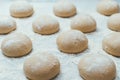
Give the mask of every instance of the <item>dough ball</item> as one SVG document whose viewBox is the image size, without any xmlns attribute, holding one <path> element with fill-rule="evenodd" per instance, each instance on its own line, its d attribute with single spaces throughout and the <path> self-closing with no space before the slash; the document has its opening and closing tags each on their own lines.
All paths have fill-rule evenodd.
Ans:
<svg viewBox="0 0 120 80">
<path fill-rule="evenodd" d="M 118 13 L 119 11 L 119 4 L 114 0 L 102 0 L 97 6 L 97 11 L 102 14 L 107 16 L 111 15 L 115 13 Z"/>
<path fill-rule="evenodd" d="M 10 12 L 11 16 L 18 18 L 22 18 L 31 16 L 33 13 L 34 12 L 33 7 L 32 5 L 25 1 L 16 1 L 12 3 L 10 7 Z"/>
<path fill-rule="evenodd" d="M 57 44 L 60 51 L 67 53 L 78 53 L 84 51 L 86 48 L 87 50 L 88 44 L 88 40 L 86 36 L 80 31 L 76 30 L 71 30 L 64 32 L 60 34 L 57 38 Z"/>
<path fill-rule="evenodd" d="M 55 3 L 53 10 L 55 15 L 61 17 L 70 17 L 75 15 L 76 13 L 76 7 L 74 6 L 75 5 L 67 1 L 62 2 L 62 1 L 59 2 Z"/>
<path fill-rule="evenodd" d="M 80 61 L 78 65 L 79 71 L 79 72 L 81 76 L 84 80 L 113 80 L 116 76 L 116 66 L 112 59 L 104 55 L 96 54 L 89 54 L 85 56 L 84 56 Z"/>
<path fill-rule="evenodd" d="M 71 24 L 71 28 L 74 29 L 79 30 L 85 33 L 95 31 L 96 29 L 96 22 L 91 16 L 87 15 L 80 15 L 76 16 L 76 17 L 72 19 Z"/>
<path fill-rule="evenodd" d="M 19 57 L 25 55 L 26 55 L 31 51 L 32 47 L 32 43 L 30 39 L 28 39 L 30 38 L 25 35 L 20 33 L 15 33 L 8 35 L 2 42 L 1 47 L 3 54 L 10 57 Z"/>
<path fill-rule="evenodd" d="M 45 35 L 50 34 L 51 34 L 55 33 L 59 31 L 59 22 L 57 20 L 50 16 L 46 15 L 43 15 L 41 16 L 36 20 L 33 22 L 33 28 L 34 32 Z"/>
<path fill-rule="evenodd" d="M 6 16 L 0 18 L 0 34 L 5 34 L 10 32 L 16 29 L 16 23 L 12 18 L 8 17 L 4 17 Z"/>
<path fill-rule="evenodd" d="M 52 54 L 48 54 L 47 52 L 40 53 L 42 52 L 38 52 L 38 54 L 33 56 L 32 56 L 25 61 L 24 66 L 24 70 L 26 77 L 30 78 L 28 79 L 37 80 L 49 80 L 53 78 L 58 74 L 59 74 L 60 70 L 60 63 L 58 59 L 54 56 Z"/>
<path fill-rule="evenodd" d="M 103 49 L 108 53 L 114 56 L 120 56 L 120 33 L 118 32 L 114 32 L 110 34 L 105 37 L 102 42 Z"/>
<path fill-rule="evenodd" d="M 116 13 L 118 14 L 113 14 L 113 15 L 109 17 L 107 24 L 108 24 L 108 28 L 114 31 L 120 31 L 120 21 L 119 23 L 120 19 L 120 13 Z"/>
</svg>

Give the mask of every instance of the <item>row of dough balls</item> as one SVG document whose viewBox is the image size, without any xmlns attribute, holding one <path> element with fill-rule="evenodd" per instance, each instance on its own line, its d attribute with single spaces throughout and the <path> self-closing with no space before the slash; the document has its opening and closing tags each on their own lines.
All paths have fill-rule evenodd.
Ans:
<svg viewBox="0 0 120 80">
<path fill-rule="evenodd" d="M 36 19 L 33 23 L 33 31 L 37 33 L 47 35 L 47 34 L 51 34 L 55 33 L 59 31 L 59 22 L 55 19 L 49 15 L 40 15 L 42 16 L 38 16 L 40 17 Z M 78 30 L 79 30 L 85 33 L 91 32 L 96 30 L 96 21 L 89 15 L 85 14 L 81 14 L 76 16 L 71 20 L 71 25 L 70 23 L 71 29 Z M 0 34 L 5 34 L 10 32 L 16 29 L 17 25 L 16 27 L 16 21 L 9 17 L 5 17 L 5 16 L 1 18 L 0 21 Z M 108 28 L 114 31 L 120 31 L 120 22 L 119 24 L 120 17 L 120 13 L 115 13 L 117 14 L 112 14 L 114 15 L 110 16 L 107 22 Z"/>
<path fill-rule="evenodd" d="M 65 53 L 79 53 L 87 49 L 88 47 L 88 40 L 86 36 L 81 31 L 75 30 L 71 30 L 63 32 L 62 33 L 58 35 L 56 42 L 59 50 Z M 120 32 L 113 32 L 109 34 L 103 38 L 102 42 L 102 46 L 103 50 L 110 54 L 114 56 L 116 56 L 120 57 Z"/>
<path fill-rule="evenodd" d="M 16 1 L 18 2 L 14 2 L 10 7 L 10 10 L 11 16 L 16 17 L 22 18 L 23 17 L 27 17 L 31 16 L 34 12 L 33 6 L 28 3 L 25 1 Z M 77 12 L 75 5 L 67 1 L 62 2 L 62 1 L 56 3 L 55 4 L 53 8 L 54 13 L 56 16 L 63 17 L 69 17 L 74 16 Z M 107 15 L 108 16 L 119 12 L 119 4 L 114 0 L 102 0 L 98 3 L 97 7 L 97 11 L 102 14 L 105 15 Z"/>
<path fill-rule="evenodd" d="M 33 31 L 36 33 L 44 35 L 48 35 L 49 33 L 49 35 L 55 33 L 59 31 L 59 23 L 55 18 L 50 16 L 51 15 L 42 15 L 40 16 L 32 23 Z M 87 32 L 91 32 L 96 30 L 96 22 L 92 17 L 88 15 L 82 15 L 84 14 L 80 15 L 79 15 L 73 18 L 73 20 L 71 22 L 71 29 L 79 30 L 86 33 Z M 5 16 L 1 18 L 0 21 L 0 34 L 5 34 L 10 32 L 16 29 L 17 25 L 16 27 L 16 21 L 9 17 L 5 17 Z"/>
<path fill-rule="evenodd" d="M 32 15 L 34 12 L 33 6 L 27 2 L 25 1 L 18 1 L 14 2 L 13 4 L 11 4 L 10 8 L 10 12 L 11 16 L 18 18 L 28 17 Z M 54 5 L 54 9 L 53 10 L 55 15 L 61 17 L 70 17 L 76 14 L 76 8 L 72 3 L 64 1 L 66 2 L 62 3 L 64 2 L 59 2 Z M 66 7 L 68 8 L 70 9 L 66 9 Z"/>
<path fill-rule="evenodd" d="M 71 54 L 79 53 L 87 49 L 88 47 L 88 40 L 86 36 L 81 31 L 75 30 L 69 30 L 64 32 L 63 32 L 60 34 L 58 36 L 56 40 L 57 45 L 59 50 L 65 53 L 73 53 Z M 2 51 L 6 56 L 13 57 L 19 57 L 27 54 L 31 51 L 32 47 L 32 40 L 31 42 L 30 38 L 23 34 L 19 33 L 11 33 L 11 34 L 5 37 L 5 39 L 3 39 L 1 46 Z M 105 37 L 102 42 L 103 46 L 103 49 L 107 52 L 114 56 L 120 56 L 120 49 L 119 51 L 120 47 L 120 33 L 118 32 L 114 32 L 110 34 Z"/>
<path fill-rule="evenodd" d="M 113 60 L 110 58 L 104 55 L 96 54 L 88 54 L 81 58 L 78 64 L 78 69 L 81 77 L 85 80 L 111 80 L 115 79 L 116 75 L 116 66 Z M 47 52 L 38 52 L 37 55 L 34 55 L 26 59 L 23 66 L 24 72 L 27 78 L 34 80 L 50 80 L 55 77 L 59 74 L 62 74 L 59 72 L 61 72 L 59 59 L 53 55 Z"/>
<path fill-rule="evenodd" d="M 34 12 L 33 6 L 28 3 L 25 1 L 16 1 L 18 2 L 14 2 L 10 7 L 10 10 L 11 16 L 19 18 L 26 17 L 27 17 L 31 16 Z M 53 8 L 54 13 L 56 16 L 63 17 L 69 17 L 73 16 L 77 13 L 77 9 L 76 9 L 75 5 L 67 1 L 62 1 L 55 3 L 55 4 Z M 105 15 L 111 15 L 119 12 L 119 4 L 114 0 L 102 0 L 97 6 L 97 11 L 102 14 Z"/>
</svg>

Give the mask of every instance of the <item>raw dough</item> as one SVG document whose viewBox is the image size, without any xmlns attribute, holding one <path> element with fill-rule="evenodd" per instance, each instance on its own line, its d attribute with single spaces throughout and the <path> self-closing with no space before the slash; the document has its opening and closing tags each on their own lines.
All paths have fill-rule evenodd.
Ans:
<svg viewBox="0 0 120 80">
<path fill-rule="evenodd" d="M 10 7 L 10 12 L 11 16 L 18 18 L 22 18 L 31 16 L 33 13 L 34 12 L 33 7 L 32 5 L 25 1 L 15 1 L 14 3 L 13 1 L 13 5 L 12 3 Z"/>
<path fill-rule="evenodd" d="M 74 6 L 75 5 L 67 1 L 61 1 L 56 3 L 55 4 L 53 10 L 55 15 L 61 17 L 70 17 L 75 15 L 76 13 L 76 7 Z"/>
<path fill-rule="evenodd" d="M 12 19 L 12 18 L 4 16 L 5 17 L 1 17 L 0 20 L 0 34 L 5 34 L 10 32 L 16 29 L 16 24 L 15 20 Z"/>
<path fill-rule="evenodd" d="M 120 56 L 120 33 L 118 32 L 114 32 L 110 34 L 105 37 L 102 42 L 103 49 L 108 53 L 114 56 Z"/>
<path fill-rule="evenodd" d="M 86 48 L 87 50 L 88 44 L 88 40 L 86 36 L 80 31 L 76 30 L 68 30 L 70 31 L 66 31 L 60 34 L 57 38 L 57 43 L 59 50 L 63 51 L 61 52 L 70 53 L 78 53 L 84 51 Z"/>
<path fill-rule="evenodd" d="M 59 31 L 59 22 L 55 19 L 52 17 L 48 15 L 41 15 L 38 19 L 33 22 L 33 28 L 34 32 L 41 34 L 48 35 L 46 34 L 51 34 L 55 33 Z"/>
<path fill-rule="evenodd" d="M 120 19 L 120 13 L 115 13 L 117 14 L 113 14 L 113 15 L 109 17 L 107 24 L 108 24 L 108 28 L 114 31 L 120 31 L 120 21 L 119 23 Z"/>
<path fill-rule="evenodd" d="M 102 0 L 97 6 L 97 11 L 102 14 L 105 15 L 109 16 L 110 15 L 115 14 L 113 13 L 118 13 L 119 11 L 119 4 L 114 0 Z"/>
<path fill-rule="evenodd" d="M 77 15 L 76 17 L 72 19 L 71 24 L 71 28 L 74 29 L 79 30 L 86 33 L 89 32 L 95 31 L 96 29 L 96 22 L 91 16 L 87 15 Z"/>
<path fill-rule="evenodd" d="M 30 39 L 28 39 L 30 38 L 25 35 L 20 33 L 13 33 L 9 35 L 2 41 L 1 47 L 3 54 L 10 57 L 19 57 L 25 55 L 26 55 L 31 51 L 32 47 L 32 43 Z"/>
<path fill-rule="evenodd" d="M 28 79 L 37 80 L 49 80 L 53 78 L 58 74 L 59 74 L 60 70 L 60 63 L 58 59 L 54 56 L 51 54 L 46 53 L 48 52 L 41 52 L 43 53 L 39 52 L 38 53 L 37 55 L 34 55 L 27 59 L 24 64 L 24 70 L 26 77 L 30 78 Z"/>
<path fill-rule="evenodd" d="M 85 80 L 114 80 L 114 79 L 116 76 L 116 66 L 112 59 L 104 55 L 96 54 L 89 54 L 87 55 L 82 58 L 81 59 L 78 66 L 81 77 Z"/>
</svg>

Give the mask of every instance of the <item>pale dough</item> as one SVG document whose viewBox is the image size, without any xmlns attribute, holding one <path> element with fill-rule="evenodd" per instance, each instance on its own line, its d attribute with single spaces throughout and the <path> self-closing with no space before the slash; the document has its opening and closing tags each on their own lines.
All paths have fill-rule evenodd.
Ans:
<svg viewBox="0 0 120 80">
<path fill-rule="evenodd" d="M 32 49 L 32 43 L 30 39 L 28 39 L 30 38 L 25 35 L 20 33 L 13 33 L 11 34 L 6 37 L 4 38 L 6 39 L 3 39 L 1 46 L 2 51 L 4 55 L 11 57 L 19 57 L 25 55 L 27 55 Z"/>
<path fill-rule="evenodd" d="M 55 4 L 53 8 L 54 13 L 56 16 L 63 17 L 70 17 L 75 15 L 77 11 L 76 12 L 76 8 L 75 5 L 67 1 L 60 1 L 56 3 Z"/>
<path fill-rule="evenodd" d="M 114 79 L 116 76 L 116 66 L 113 60 L 110 58 L 104 55 L 100 54 L 89 54 L 81 58 L 79 64 L 78 63 L 79 72 L 81 76 L 84 80 L 114 80 Z"/>
<path fill-rule="evenodd" d="M 25 1 L 16 1 L 12 3 L 10 7 L 10 12 L 11 16 L 18 18 L 22 18 L 31 16 L 34 12 L 33 7 L 32 5 Z"/>
<path fill-rule="evenodd" d="M 76 16 L 72 19 L 71 24 L 71 28 L 74 29 L 79 30 L 85 33 L 91 32 L 96 30 L 96 22 L 92 17 L 88 15 L 82 15 L 84 14 L 80 15 L 82 14 Z"/>
<path fill-rule="evenodd" d="M 114 56 L 120 56 L 120 33 L 118 32 L 114 32 L 112 33 L 111 33 L 104 38 L 102 42 L 102 46 L 105 51 L 110 54 Z"/>
<path fill-rule="evenodd" d="M 5 16 L 3 17 L 1 17 L 0 20 L 0 34 L 5 34 L 10 32 L 16 29 L 16 21 L 9 17 Z"/>
<path fill-rule="evenodd" d="M 109 29 L 113 30 L 114 31 L 120 31 L 120 21 L 119 23 L 120 19 L 120 13 L 115 13 L 117 14 L 113 14 L 113 15 L 109 17 L 107 24 Z"/>
<path fill-rule="evenodd" d="M 97 6 L 97 11 L 102 14 L 105 15 L 109 16 L 110 15 L 115 14 L 113 13 L 118 13 L 119 11 L 119 4 L 114 0 L 102 0 Z"/>
<path fill-rule="evenodd" d="M 57 45 L 59 50 L 66 53 L 78 53 L 83 51 L 88 48 L 88 40 L 86 36 L 80 31 L 76 30 L 69 30 L 64 32 L 62 32 L 59 36 L 58 34 L 57 41 Z"/>
<path fill-rule="evenodd" d="M 50 34 L 51 34 L 55 33 L 59 31 L 59 22 L 55 19 L 52 17 L 48 15 L 41 15 L 40 17 L 33 22 L 33 31 L 37 33 L 45 35 Z"/>
<path fill-rule="evenodd" d="M 39 52 L 36 54 L 38 55 L 34 55 L 32 56 L 27 59 L 26 60 L 24 63 L 24 70 L 26 77 L 30 78 L 28 79 L 37 80 L 49 80 L 53 78 L 57 75 L 59 74 L 60 70 L 60 63 L 58 59 L 54 56 L 51 54 L 47 52 L 41 52 L 43 53 Z"/>
</svg>

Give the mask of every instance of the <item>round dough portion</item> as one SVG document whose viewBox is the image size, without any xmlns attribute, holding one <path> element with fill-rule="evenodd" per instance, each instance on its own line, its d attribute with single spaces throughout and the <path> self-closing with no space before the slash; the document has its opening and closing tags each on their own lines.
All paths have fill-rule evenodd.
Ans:
<svg viewBox="0 0 120 80">
<path fill-rule="evenodd" d="M 109 17 L 107 24 L 109 29 L 113 30 L 114 31 L 120 31 L 120 21 L 119 23 L 120 19 L 120 13 L 115 13 L 117 14 L 113 14 L 113 15 Z"/>
<path fill-rule="evenodd" d="M 55 19 L 52 17 L 48 15 L 43 15 L 41 16 L 36 20 L 33 22 L 33 31 L 40 34 L 46 35 L 55 33 L 59 31 L 59 22 Z"/>
<path fill-rule="evenodd" d="M 16 23 L 12 18 L 8 17 L 4 17 L 6 16 L 0 18 L 0 34 L 5 34 L 10 32 L 16 29 Z"/>
<path fill-rule="evenodd" d="M 88 44 L 88 40 L 86 36 L 80 31 L 76 30 L 71 30 L 64 32 L 60 34 L 57 38 L 57 45 L 59 50 L 66 53 L 78 53 L 84 51 L 86 48 L 87 50 Z"/>
<path fill-rule="evenodd" d="M 72 19 L 71 24 L 71 28 L 74 29 L 79 30 L 85 33 L 91 32 L 96 30 L 96 22 L 91 16 L 87 15 L 77 15 L 76 17 Z"/>
<path fill-rule="evenodd" d="M 111 15 L 115 13 L 118 13 L 119 11 L 119 4 L 114 0 L 102 0 L 97 6 L 97 11 L 102 14 L 107 16 Z"/>
<path fill-rule="evenodd" d="M 78 65 L 79 71 L 79 72 L 81 76 L 84 80 L 113 80 L 116 76 L 116 66 L 112 59 L 104 55 L 96 54 L 89 54 L 87 55 L 82 58 L 81 59 Z"/>
<path fill-rule="evenodd" d="M 32 49 L 32 43 L 30 39 L 28 39 L 30 38 L 25 35 L 20 33 L 14 33 L 9 35 L 2 41 L 1 47 L 3 54 L 9 57 L 19 57 L 25 55 L 27 55 Z"/>
<path fill-rule="evenodd" d="M 34 12 L 33 7 L 32 5 L 25 1 L 16 1 L 12 3 L 10 7 L 10 12 L 11 16 L 18 18 L 22 18 L 31 16 Z"/>
<path fill-rule="evenodd" d="M 38 52 L 38 54 L 36 55 L 34 55 L 27 59 L 24 63 L 24 70 L 26 77 L 30 78 L 28 79 L 37 80 L 49 80 L 53 78 L 58 74 L 59 74 L 60 70 L 60 63 L 58 59 L 54 56 L 52 54 L 48 54 L 47 52 L 40 53 L 42 52 Z"/>
<path fill-rule="evenodd" d="M 118 32 L 114 32 L 108 35 L 103 39 L 102 44 L 103 50 L 104 50 L 108 53 L 114 56 L 120 56 L 120 33 Z"/>
<path fill-rule="evenodd" d="M 55 3 L 54 7 L 53 8 L 54 13 L 56 16 L 63 17 L 70 17 L 75 15 L 76 13 L 76 7 L 74 6 L 75 5 L 67 1 L 62 2 L 62 1 L 59 2 Z"/>
</svg>

